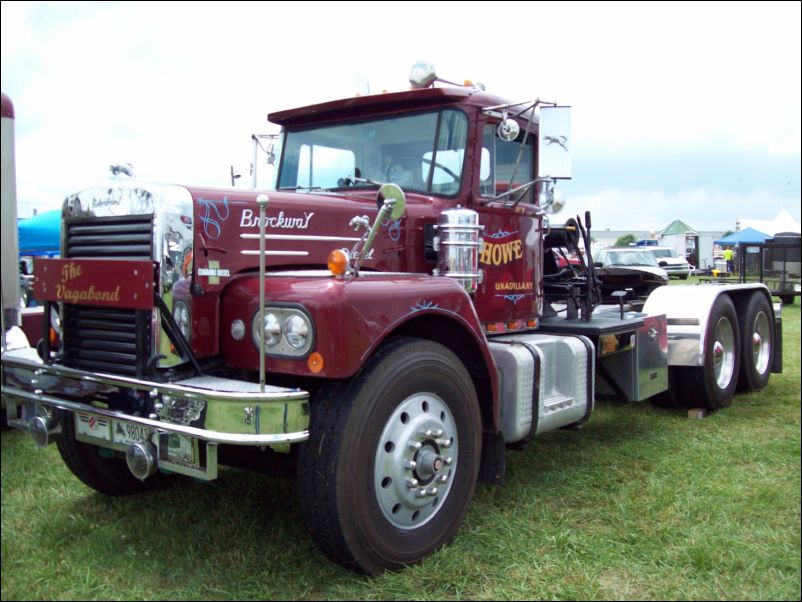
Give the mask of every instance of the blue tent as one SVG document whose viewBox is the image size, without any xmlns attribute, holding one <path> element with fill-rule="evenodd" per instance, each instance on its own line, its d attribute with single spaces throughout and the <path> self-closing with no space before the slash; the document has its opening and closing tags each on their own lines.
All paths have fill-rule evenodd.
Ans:
<svg viewBox="0 0 802 602">
<path fill-rule="evenodd" d="M 733 246 L 745 244 L 761 244 L 767 239 L 772 237 L 769 235 L 749 227 L 744 230 L 738 231 L 720 239 L 714 241 L 716 244 L 724 246 Z"/>
<path fill-rule="evenodd" d="M 19 255 L 50 256 L 60 254 L 61 210 L 53 210 L 25 219 L 19 220 L 18 225 Z"/>
</svg>

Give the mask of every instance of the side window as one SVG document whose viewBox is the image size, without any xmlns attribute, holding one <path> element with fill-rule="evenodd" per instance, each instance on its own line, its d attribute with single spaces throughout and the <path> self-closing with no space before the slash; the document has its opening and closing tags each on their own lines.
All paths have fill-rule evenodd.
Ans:
<svg viewBox="0 0 802 602">
<path fill-rule="evenodd" d="M 534 180 L 534 136 L 529 136 L 526 145 L 521 149 L 524 134 L 523 131 L 516 141 L 506 142 L 496 136 L 496 125 L 488 124 L 484 128 L 480 168 L 480 191 L 483 196 L 495 196 Z M 530 189 L 523 198 L 524 202 L 532 203 L 534 199 L 534 188 Z"/>
</svg>

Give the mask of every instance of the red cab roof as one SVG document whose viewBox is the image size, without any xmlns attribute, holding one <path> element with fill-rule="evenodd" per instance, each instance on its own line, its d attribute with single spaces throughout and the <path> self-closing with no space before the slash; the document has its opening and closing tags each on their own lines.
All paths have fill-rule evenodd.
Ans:
<svg viewBox="0 0 802 602">
<path fill-rule="evenodd" d="M 391 113 L 399 109 L 407 110 L 424 109 L 456 104 L 475 106 L 480 108 L 502 104 L 508 101 L 474 88 L 430 88 L 347 98 L 268 114 L 268 120 L 273 123 L 284 126 L 313 124 L 335 119 L 354 117 L 366 114 L 382 114 Z"/>
</svg>

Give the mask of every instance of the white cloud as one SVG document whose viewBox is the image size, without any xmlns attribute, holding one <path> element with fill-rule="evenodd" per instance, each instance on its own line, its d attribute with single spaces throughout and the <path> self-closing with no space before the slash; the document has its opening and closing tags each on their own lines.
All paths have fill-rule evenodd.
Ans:
<svg viewBox="0 0 802 602">
<path fill-rule="evenodd" d="M 129 160 L 142 178 L 226 186 L 230 164 L 246 175 L 250 158 L 249 134 L 268 131 L 267 112 L 354 95 L 359 76 L 370 82 L 371 92 L 405 89 L 409 65 L 419 57 L 433 61 L 442 76 L 458 82 L 466 78 L 485 83 L 490 92 L 516 99 L 539 97 L 573 104 L 575 146 L 606 155 L 659 149 L 676 154 L 689 150 L 714 153 L 742 150 L 785 156 L 800 156 L 800 3 L 507 3 L 488 20 L 448 3 L 198 3 L 189 7 L 184 3 L 2 3 L 2 86 L 17 110 L 18 191 L 21 204 L 57 204 L 64 195 L 104 174 L 107 163 Z"/>
<path fill-rule="evenodd" d="M 610 188 L 590 195 L 580 195 L 569 199 L 564 218 L 570 217 L 576 212 L 591 211 L 593 230 L 662 230 L 677 218 L 696 230 L 724 231 L 735 228 L 737 218 L 772 219 L 783 209 L 799 208 L 799 199 L 780 196 L 764 190 L 758 190 L 738 194 L 700 188 L 669 193 L 659 190 L 643 190 Z M 561 222 L 562 214 L 554 222 Z M 798 209 L 793 212 L 798 215 Z"/>
</svg>

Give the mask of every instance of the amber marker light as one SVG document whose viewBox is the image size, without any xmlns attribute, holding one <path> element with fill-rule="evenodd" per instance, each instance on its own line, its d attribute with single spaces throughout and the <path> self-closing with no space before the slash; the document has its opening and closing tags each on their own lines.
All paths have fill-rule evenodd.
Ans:
<svg viewBox="0 0 802 602">
<path fill-rule="evenodd" d="M 348 256 L 346 252 L 340 249 L 337 249 L 330 252 L 327 259 L 327 268 L 336 276 L 341 276 L 345 274 L 348 268 L 349 262 Z"/>
<path fill-rule="evenodd" d="M 325 365 L 324 359 L 322 355 L 318 352 L 314 352 L 309 355 L 307 361 L 308 367 L 311 372 L 315 374 L 320 373 L 323 369 Z"/>
</svg>

